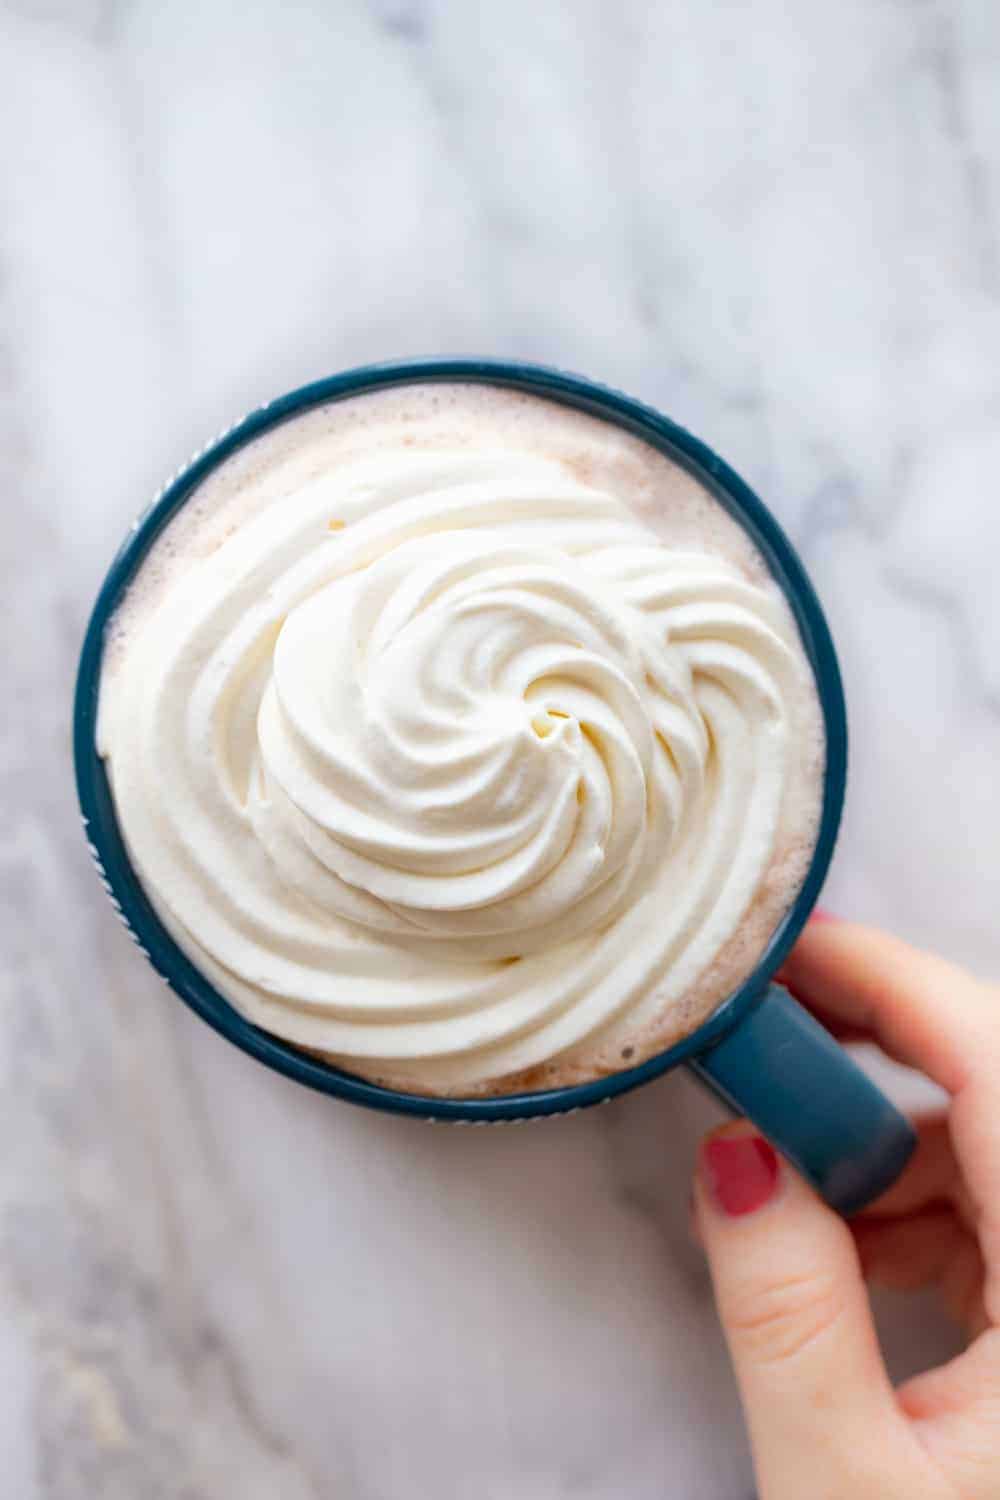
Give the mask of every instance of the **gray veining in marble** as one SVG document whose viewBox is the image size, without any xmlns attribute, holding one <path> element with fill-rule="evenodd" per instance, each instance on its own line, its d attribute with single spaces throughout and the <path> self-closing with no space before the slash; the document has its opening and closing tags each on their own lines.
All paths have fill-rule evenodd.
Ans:
<svg viewBox="0 0 1000 1500">
<path fill-rule="evenodd" d="M 210 1500 L 639 1499 L 749 1495 L 752 1483 L 737 1402 L 685 1213 L 691 1157 L 715 1107 L 679 1075 L 597 1112 L 521 1130 L 451 1131 L 372 1116 L 309 1095 L 235 1053 L 169 998 L 111 918 L 79 838 L 68 760 L 68 700 L 79 636 L 104 566 L 133 514 L 167 472 L 220 426 L 261 399 L 329 370 L 380 357 L 437 351 L 517 354 L 587 371 L 652 401 L 710 440 L 774 505 L 813 570 L 841 647 L 853 724 L 853 782 L 828 902 L 937 946 L 987 972 L 1000 970 L 1000 591 L 1000 428 L 1000 11 L 986 0 L 844 0 L 839 6 L 643 0 L 469 0 L 200 0 L 0 0 L 0 477 L 4 502 L 3 933 L 0 1124 L 0 1446 L 5 1492 L 23 1499 Z M 879 1309 L 894 1369 L 911 1370 L 946 1353 L 953 1338 L 927 1299 L 898 1298 Z"/>
</svg>

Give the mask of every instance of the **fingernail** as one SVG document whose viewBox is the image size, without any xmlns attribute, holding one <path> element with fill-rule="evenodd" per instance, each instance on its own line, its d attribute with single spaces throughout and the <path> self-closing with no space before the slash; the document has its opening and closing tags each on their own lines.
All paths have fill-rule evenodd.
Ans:
<svg viewBox="0 0 1000 1500">
<path fill-rule="evenodd" d="M 809 920 L 815 923 L 827 923 L 836 922 L 840 920 L 836 915 L 824 907 L 816 906 L 811 913 Z"/>
<path fill-rule="evenodd" d="M 703 1145 L 701 1156 L 702 1177 L 715 1204 L 730 1218 L 745 1215 L 762 1208 L 775 1194 L 779 1181 L 780 1167 L 777 1155 L 769 1143 L 759 1134 L 715 1136 Z"/>
</svg>

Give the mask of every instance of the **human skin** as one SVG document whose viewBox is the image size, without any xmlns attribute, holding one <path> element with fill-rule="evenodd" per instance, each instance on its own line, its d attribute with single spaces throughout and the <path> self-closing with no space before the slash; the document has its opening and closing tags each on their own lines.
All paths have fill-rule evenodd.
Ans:
<svg viewBox="0 0 1000 1500">
<path fill-rule="evenodd" d="M 927 1074 L 950 1096 L 946 1110 L 918 1121 L 919 1144 L 903 1176 L 884 1196 L 848 1223 L 831 1211 L 745 1120 L 711 1133 L 699 1150 L 694 1189 L 694 1228 L 708 1256 L 719 1312 L 744 1406 L 761 1500 L 993 1500 L 1000 1498 L 1000 991 L 944 960 L 868 927 L 821 917 L 811 922 L 782 970 L 782 981 L 840 1038 L 873 1040 L 890 1056 Z M 879 1349 L 864 1281 L 905 1288 L 935 1283 L 970 1337 L 960 1356 L 893 1389 Z"/>
</svg>

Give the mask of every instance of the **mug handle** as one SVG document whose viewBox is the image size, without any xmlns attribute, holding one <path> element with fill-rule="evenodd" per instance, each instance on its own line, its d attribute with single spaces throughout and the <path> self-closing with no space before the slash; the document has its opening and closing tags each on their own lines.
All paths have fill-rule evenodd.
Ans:
<svg viewBox="0 0 1000 1500">
<path fill-rule="evenodd" d="M 784 988 L 772 983 L 761 1002 L 716 1043 L 688 1062 L 694 1072 L 727 1106 L 750 1119 L 814 1186 L 827 1203 L 844 1215 L 854 1214 L 884 1192 L 896 1180 L 915 1148 L 916 1136 L 910 1123 L 832 1037 Z"/>
</svg>

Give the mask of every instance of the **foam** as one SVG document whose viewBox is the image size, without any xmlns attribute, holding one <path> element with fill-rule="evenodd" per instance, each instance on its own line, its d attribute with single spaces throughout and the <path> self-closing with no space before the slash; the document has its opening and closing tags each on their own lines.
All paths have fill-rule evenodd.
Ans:
<svg viewBox="0 0 1000 1500">
<path fill-rule="evenodd" d="M 481 384 L 429 383 L 386 390 L 323 405 L 285 422 L 248 444 L 214 471 L 199 487 L 152 548 L 107 631 L 103 672 L 110 681 L 127 655 L 131 639 L 191 562 L 212 552 L 263 509 L 315 477 L 379 447 L 506 447 L 556 461 L 578 480 L 616 494 L 668 545 L 722 556 L 750 582 L 771 589 L 789 621 L 791 614 L 760 553 L 738 522 L 684 469 L 639 439 L 612 424 L 538 397 Z M 812 857 L 821 808 L 825 753 L 822 715 L 811 671 L 802 650 L 796 667 L 799 689 L 794 702 L 797 756 L 785 790 L 779 843 L 739 930 L 690 989 L 643 1028 L 622 1019 L 544 1065 L 482 1085 L 482 1094 L 574 1084 L 634 1065 L 687 1035 L 736 989 L 752 968 L 802 885 Z M 414 1083 L 371 1072 L 378 1081 L 412 1090 Z"/>
</svg>

